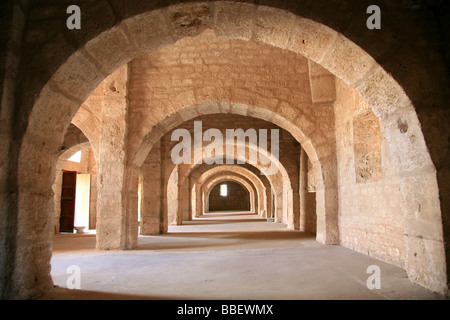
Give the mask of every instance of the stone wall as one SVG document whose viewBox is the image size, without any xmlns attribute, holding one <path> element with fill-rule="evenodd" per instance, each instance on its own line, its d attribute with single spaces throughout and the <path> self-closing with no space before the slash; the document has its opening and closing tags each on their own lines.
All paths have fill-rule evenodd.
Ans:
<svg viewBox="0 0 450 320">
<path fill-rule="evenodd" d="M 352 90 L 341 81 L 337 81 L 337 99 L 335 103 L 337 149 L 339 186 L 339 218 L 340 244 L 344 246 L 394 264 L 404 267 L 405 254 L 403 240 L 403 222 L 399 181 L 395 166 L 392 161 L 386 140 L 378 124 L 379 120 L 375 117 L 367 104 L 358 93 Z M 369 161 L 361 155 L 371 155 L 374 159 L 369 157 Z M 361 125 L 366 127 L 362 131 Z"/>
<path fill-rule="evenodd" d="M 237 40 L 218 39 L 211 31 L 206 31 L 195 39 L 184 39 L 172 46 L 165 47 L 134 59 L 131 63 L 130 88 L 129 96 L 130 102 L 130 119 L 134 124 L 130 136 L 130 148 L 137 148 L 142 139 L 155 125 L 169 114 L 174 113 L 182 107 L 198 106 L 204 104 L 201 109 L 192 110 L 192 115 L 197 116 L 210 113 L 220 112 L 219 106 L 211 103 L 224 102 L 235 102 L 235 111 L 225 104 L 222 108 L 228 108 L 228 112 L 246 115 L 252 112 L 249 107 L 265 107 L 273 109 L 283 109 L 293 118 L 299 113 L 298 108 L 314 118 L 313 110 L 306 109 L 311 102 L 307 60 L 300 56 L 269 46 Z M 180 112 L 180 115 L 185 121 L 190 114 L 186 112 Z M 136 153 L 135 149 L 130 149 L 130 154 Z M 255 116 L 260 116 L 255 110 Z"/>
</svg>

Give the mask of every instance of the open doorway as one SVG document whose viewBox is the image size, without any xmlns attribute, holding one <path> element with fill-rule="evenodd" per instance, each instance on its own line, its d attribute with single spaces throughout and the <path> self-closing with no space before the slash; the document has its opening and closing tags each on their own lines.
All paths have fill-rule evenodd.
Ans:
<svg viewBox="0 0 450 320">
<path fill-rule="evenodd" d="M 60 226 L 59 232 L 67 232 L 72 233 L 75 229 L 79 232 L 84 232 L 84 228 L 89 229 L 90 196 L 90 174 L 80 174 L 75 171 L 64 171 L 63 173 L 61 193 L 61 203 Z"/>
<path fill-rule="evenodd" d="M 73 232 L 74 228 L 75 207 L 76 195 L 76 177 L 77 173 L 74 171 L 65 171 L 63 173 L 61 193 L 61 210 L 59 228 L 59 232 Z"/>
<path fill-rule="evenodd" d="M 54 187 L 55 195 L 55 233 L 79 233 L 94 232 L 96 228 L 96 165 L 94 156 L 91 148 L 84 148 L 74 153 L 68 158 L 62 159 L 58 166 L 57 175 Z"/>
</svg>

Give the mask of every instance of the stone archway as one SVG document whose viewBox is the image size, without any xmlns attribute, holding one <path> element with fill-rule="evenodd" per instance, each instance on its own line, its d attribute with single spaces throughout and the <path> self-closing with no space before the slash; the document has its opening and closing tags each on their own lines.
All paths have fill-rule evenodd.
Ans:
<svg viewBox="0 0 450 320">
<path fill-rule="evenodd" d="M 201 199 L 201 187 L 210 179 L 215 179 L 219 177 L 223 177 L 223 174 L 236 176 L 247 181 L 253 185 L 259 201 L 255 206 L 261 210 L 265 210 L 266 214 L 268 217 L 272 216 L 271 206 L 272 196 L 272 185 L 268 178 L 264 176 L 259 176 L 251 170 L 252 166 L 237 166 L 217 165 L 216 167 L 208 168 L 205 166 L 198 166 L 189 173 L 190 186 L 191 193 L 190 193 L 192 205 L 192 214 L 197 217 L 203 212 L 202 207 L 203 207 Z M 253 171 L 257 171 L 257 169 L 253 167 Z"/>
<path fill-rule="evenodd" d="M 257 190 L 254 184 L 245 177 L 238 174 L 228 173 L 221 173 L 213 176 L 207 179 L 201 187 L 198 197 L 208 201 L 208 196 L 212 188 L 221 183 L 225 181 L 232 181 L 239 184 L 248 191 L 249 197 L 249 206 L 248 211 L 257 212 L 258 208 L 258 204 L 261 194 L 260 196 L 259 190 Z M 201 212 L 206 212 L 206 209 L 210 207 L 207 204 L 204 200 L 202 206 L 203 208 Z"/>
<path fill-rule="evenodd" d="M 275 210 L 277 213 L 277 222 L 283 222 L 293 229 L 295 219 L 298 219 L 298 214 L 294 214 L 299 210 L 296 207 L 298 201 L 295 201 L 292 186 L 292 181 L 289 176 L 289 172 L 281 161 L 269 152 L 269 154 L 259 153 L 260 158 L 267 158 L 271 161 L 265 161 L 265 164 L 257 163 L 249 163 L 245 155 L 226 150 L 223 154 L 223 161 L 225 164 L 225 158 L 231 158 L 242 162 L 251 167 L 256 171 L 252 174 L 257 174 L 267 178 L 275 194 L 277 206 Z M 204 165 L 203 161 L 208 162 L 209 158 L 205 158 L 198 163 L 175 165 L 172 161 L 167 162 L 164 169 L 165 173 L 162 181 L 168 181 L 161 190 L 164 196 L 162 198 L 162 215 L 160 232 L 167 232 L 167 216 L 169 215 L 173 218 L 172 222 L 176 220 L 179 224 L 184 218 L 188 218 L 189 202 L 189 188 L 188 179 L 192 172 L 197 168 Z M 271 168 L 275 163 L 278 169 L 276 173 L 264 174 L 268 167 Z M 254 145 L 250 143 L 245 147 L 249 150 L 255 150 L 260 153 L 258 145 Z M 144 186 L 144 199 L 147 190 Z M 168 192 L 172 193 L 169 200 Z M 205 146 L 198 148 L 203 150 Z M 170 181 L 171 177 L 175 180 Z M 238 141 L 236 145 L 241 144 Z M 149 191 L 153 188 L 147 188 Z M 324 211 L 320 211 L 322 215 Z M 159 200 L 154 201 L 159 203 Z"/>
<path fill-rule="evenodd" d="M 221 179 L 212 186 L 207 186 L 207 189 L 203 192 L 204 198 L 204 204 L 206 212 L 221 211 L 251 211 L 252 207 L 251 206 L 252 199 L 255 195 L 250 187 L 238 179 L 229 178 L 231 179 Z M 223 205 L 217 201 L 218 197 L 214 197 L 219 194 L 221 185 L 226 185 L 230 190 L 230 186 L 239 190 L 240 190 L 242 194 L 240 203 L 225 204 Z M 226 198 L 229 195 L 225 195 Z M 227 189 L 227 194 L 229 191 Z"/>
<path fill-rule="evenodd" d="M 83 43 L 83 49 L 66 54 L 67 60 L 58 61 L 51 76 L 38 90 L 40 95 L 33 105 L 17 160 L 18 195 L 17 228 L 13 228 L 16 233 L 15 253 L 8 263 L 18 267 L 8 282 L 10 295 L 18 297 L 28 297 L 51 288 L 51 280 L 49 276 L 51 217 L 52 194 L 51 187 L 58 149 L 68 125 L 76 111 L 96 85 L 115 69 L 139 54 L 187 36 L 197 35 L 203 28 L 210 27 L 220 36 L 229 38 L 254 39 L 301 54 L 322 65 L 359 92 L 368 102 L 374 112 L 378 116 L 390 146 L 399 176 L 404 204 L 402 208 L 405 219 L 406 269 L 412 280 L 440 292 L 446 291 L 447 286 L 440 201 L 435 167 L 430 157 L 414 107 L 401 86 L 369 54 L 337 32 L 319 23 L 295 15 L 283 10 L 257 5 L 226 2 L 214 3 L 214 10 L 198 10 L 212 7 L 207 3 L 174 5 L 164 9 L 149 10 L 144 8 L 140 15 L 133 15 L 114 27 L 104 26 L 97 32 L 97 36 Z M 183 29 L 176 21 L 177 12 L 180 16 L 198 15 L 199 26 Z M 303 136 L 300 142 L 312 160 L 316 162 L 308 145 L 309 141 Z M 32 211 L 38 222 L 32 226 L 26 222 Z M 172 28 L 168 28 L 164 17 L 168 13 Z M 25 237 L 32 228 L 35 233 L 32 239 Z M 420 217 L 417 216 L 417 208 L 412 203 L 420 203 Z M 109 51 L 105 52 L 106 43 L 114 44 Z M 422 223 L 426 223 L 427 229 L 417 228 Z M 240 14 L 236 14 L 236 7 L 243 9 Z M 38 211 L 31 210 L 37 203 Z M 322 172 L 326 178 L 331 172 Z M 217 11 L 224 14 L 217 18 Z M 35 225 L 41 226 L 37 231 Z"/>
</svg>

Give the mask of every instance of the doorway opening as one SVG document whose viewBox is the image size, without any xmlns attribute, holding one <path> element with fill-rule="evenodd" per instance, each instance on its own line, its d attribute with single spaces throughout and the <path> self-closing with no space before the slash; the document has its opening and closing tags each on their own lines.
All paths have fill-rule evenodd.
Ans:
<svg viewBox="0 0 450 320">
<path fill-rule="evenodd" d="M 53 187 L 55 196 L 55 233 L 95 233 L 96 225 L 96 204 L 97 200 L 96 173 L 96 163 L 93 151 L 89 146 L 77 151 L 69 150 L 70 156 L 66 155 L 59 158 L 55 182 Z"/>
</svg>

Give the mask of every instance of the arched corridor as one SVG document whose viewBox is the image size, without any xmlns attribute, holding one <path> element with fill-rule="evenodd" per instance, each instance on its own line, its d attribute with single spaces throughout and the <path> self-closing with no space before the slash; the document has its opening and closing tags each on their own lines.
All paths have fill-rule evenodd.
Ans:
<svg viewBox="0 0 450 320">
<path fill-rule="evenodd" d="M 229 297 L 255 294 L 249 291 L 235 292 L 224 282 L 235 274 L 249 277 L 257 266 L 240 254 L 247 250 L 262 259 L 259 266 L 271 266 L 270 257 L 280 253 L 281 265 L 259 269 L 257 276 L 283 279 L 278 298 L 283 298 L 283 287 L 295 297 L 310 297 L 302 292 L 302 279 L 289 274 L 301 266 L 306 274 L 311 265 L 299 263 L 322 252 L 331 254 L 336 261 L 323 260 L 314 270 L 350 283 L 349 297 L 364 289 L 364 297 L 376 297 L 362 286 L 365 268 L 351 269 L 338 263 L 358 258 L 406 274 L 411 286 L 401 292 L 388 286 L 377 293 L 386 298 L 398 298 L 417 285 L 430 293 L 449 294 L 449 158 L 448 99 L 450 95 L 445 33 L 441 28 L 447 8 L 443 2 L 411 7 L 383 0 L 383 28 L 375 31 L 367 27 L 367 1 L 210 1 L 80 1 L 83 22 L 81 30 L 68 28 L 65 1 L 15 0 L 4 4 L 10 16 L 5 20 L 0 59 L 5 75 L 1 84 L 0 211 L 0 298 L 32 299 L 52 291 L 65 256 L 58 248 L 86 246 L 85 265 L 92 279 L 98 276 L 90 258 L 116 257 L 117 266 L 126 270 L 120 259 L 136 257 L 135 265 L 152 272 L 164 272 L 171 255 L 201 251 L 205 264 L 188 254 L 184 270 L 204 272 L 211 254 L 226 254 L 249 262 L 241 271 L 233 264 L 221 280 Z M 85 223 L 94 235 L 67 234 L 80 223 L 65 220 L 66 196 L 65 170 L 89 175 L 89 201 L 85 201 Z M 229 180 L 240 185 L 244 191 L 223 206 L 213 187 Z M 106 291 L 172 297 L 174 292 L 140 291 L 138 280 L 122 291 L 107 286 L 119 278 L 115 274 L 105 280 Z M 66 163 L 70 155 L 88 148 L 88 160 L 77 165 Z M 310 291 L 317 297 L 326 297 L 325 280 Z M 186 273 L 173 270 L 172 278 L 192 283 Z M 273 290 L 277 282 L 250 282 L 248 286 L 264 283 Z M 246 213 L 218 213 L 213 210 L 242 210 Z M 245 206 L 231 206 L 231 201 L 238 203 L 244 194 Z M 139 265 L 147 260 L 156 262 L 151 266 Z M 104 260 L 106 268 L 116 265 Z"/>
</svg>

